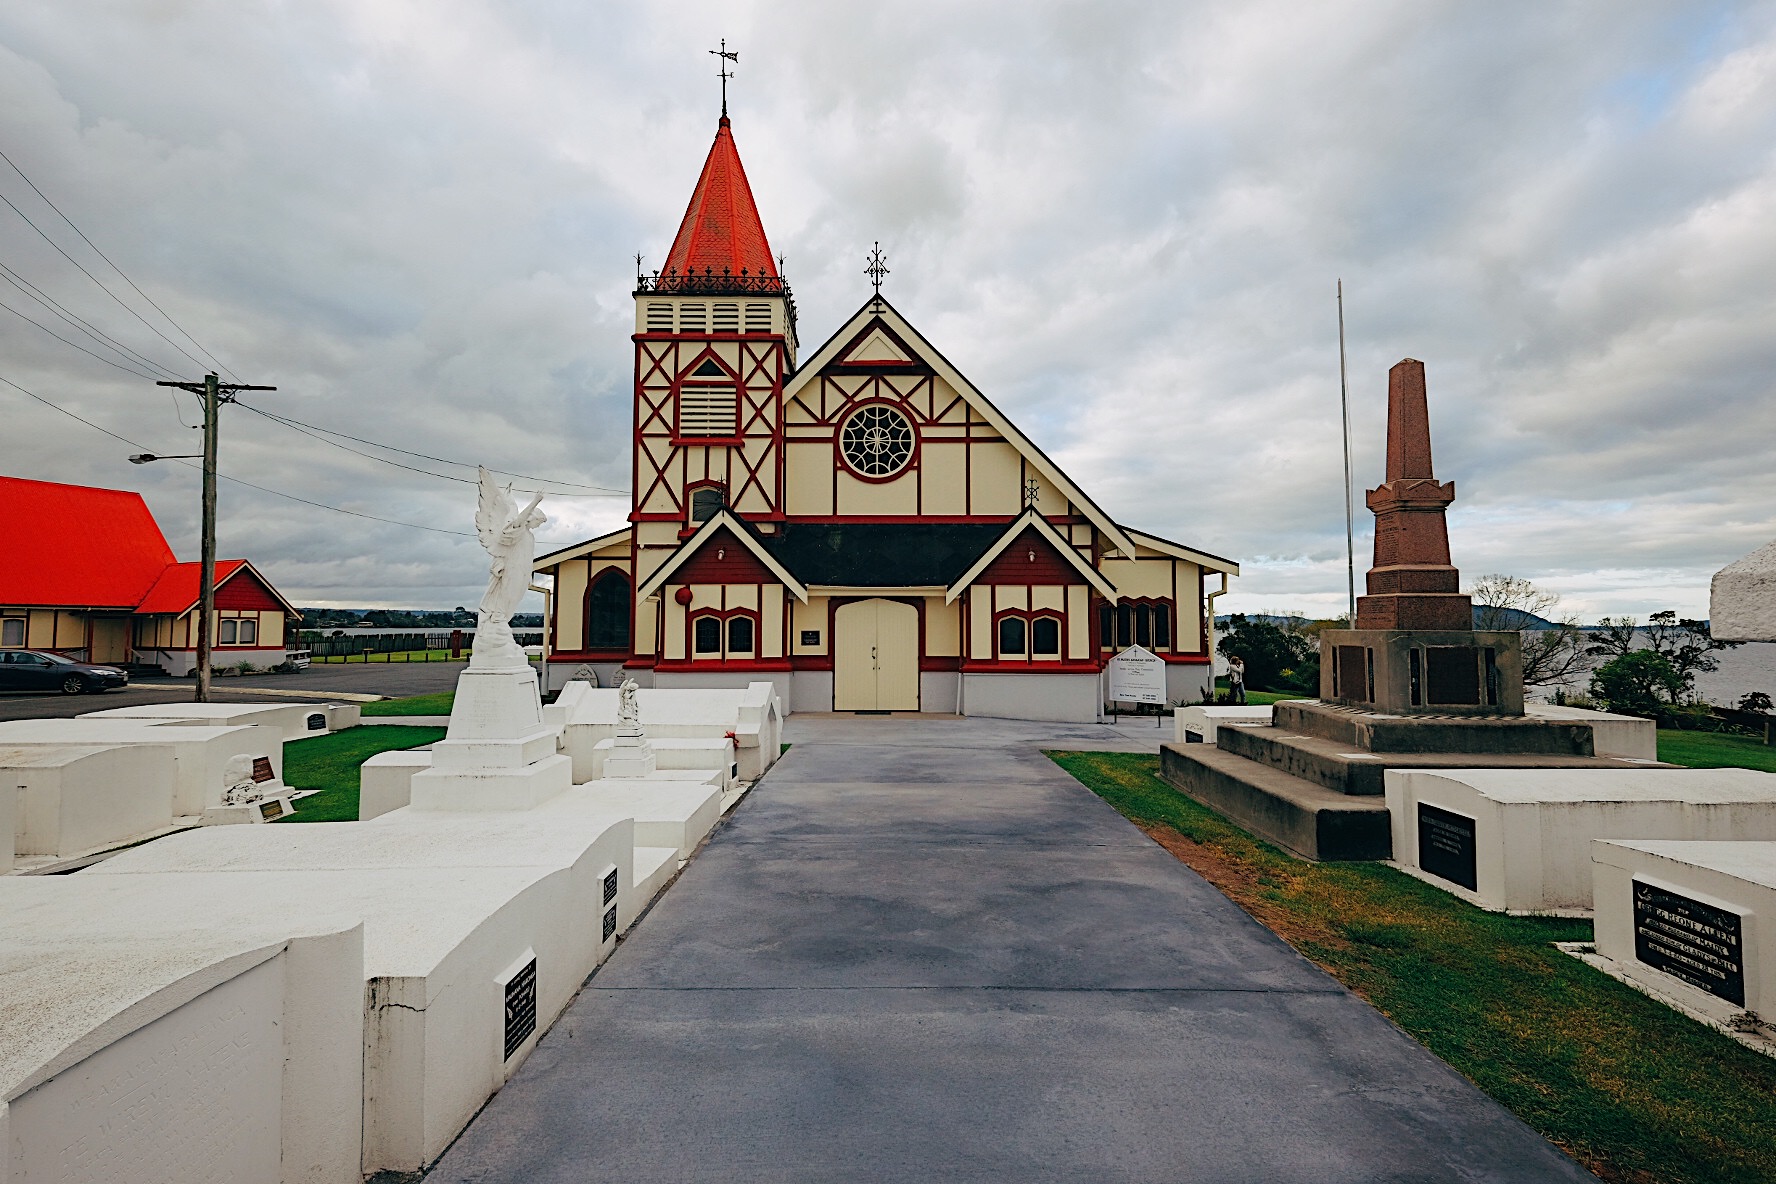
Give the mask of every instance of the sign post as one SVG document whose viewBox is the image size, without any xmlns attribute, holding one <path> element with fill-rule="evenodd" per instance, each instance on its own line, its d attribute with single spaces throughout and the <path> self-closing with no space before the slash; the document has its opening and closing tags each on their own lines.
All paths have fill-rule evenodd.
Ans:
<svg viewBox="0 0 1776 1184">
<path fill-rule="evenodd" d="M 1164 660 L 1140 646 L 1131 646 L 1113 657 L 1108 664 L 1109 679 L 1108 697 L 1114 705 L 1120 702 L 1157 705 L 1162 708 L 1167 703 L 1165 668 Z M 1156 715 L 1156 726 L 1163 727 L 1162 723 Z"/>
</svg>

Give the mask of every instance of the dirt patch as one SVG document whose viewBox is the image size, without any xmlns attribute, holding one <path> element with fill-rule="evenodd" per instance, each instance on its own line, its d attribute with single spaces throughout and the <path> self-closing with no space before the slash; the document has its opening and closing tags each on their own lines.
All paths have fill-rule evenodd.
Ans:
<svg viewBox="0 0 1776 1184">
<path fill-rule="evenodd" d="M 1299 913 L 1266 898 L 1263 874 L 1251 864 L 1214 847 L 1188 838 L 1163 825 L 1137 823 L 1141 830 L 1172 855 L 1201 875 L 1243 910 L 1299 951 L 1306 944 L 1345 945 L 1340 936 L 1327 927 L 1306 921 Z"/>
</svg>

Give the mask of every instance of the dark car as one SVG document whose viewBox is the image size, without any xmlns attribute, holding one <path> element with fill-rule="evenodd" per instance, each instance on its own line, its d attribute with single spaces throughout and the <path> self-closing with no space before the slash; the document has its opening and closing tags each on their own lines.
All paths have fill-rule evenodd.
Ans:
<svg viewBox="0 0 1776 1184">
<path fill-rule="evenodd" d="M 29 650 L 2 650 L 0 654 L 0 691 L 59 691 L 66 694 L 92 693 L 127 686 L 128 673 L 115 667 L 77 662 L 57 653 Z"/>
</svg>

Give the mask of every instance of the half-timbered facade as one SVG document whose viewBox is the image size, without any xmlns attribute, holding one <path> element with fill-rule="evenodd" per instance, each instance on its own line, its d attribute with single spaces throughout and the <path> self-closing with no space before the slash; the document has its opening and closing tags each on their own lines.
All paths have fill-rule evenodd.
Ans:
<svg viewBox="0 0 1776 1184">
<path fill-rule="evenodd" d="M 551 577 L 549 685 L 558 686 L 583 666 L 607 682 L 623 673 L 654 685 L 733 685 L 771 677 L 792 710 L 952 712 L 1055 720 L 1095 720 L 1104 706 L 1103 669 L 1112 654 L 1136 643 L 1166 659 L 1172 699 L 1194 698 L 1210 680 L 1211 631 L 1204 594 L 1239 570 L 1234 562 L 1122 526 L 1111 519 L 877 292 L 807 358 L 799 358 L 794 299 L 776 269 L 725 115 L 665 267 L 638 284 L 635 337 L 634 490 L 629 528 L 540 557 L 536 570 Z"/>
</svg>

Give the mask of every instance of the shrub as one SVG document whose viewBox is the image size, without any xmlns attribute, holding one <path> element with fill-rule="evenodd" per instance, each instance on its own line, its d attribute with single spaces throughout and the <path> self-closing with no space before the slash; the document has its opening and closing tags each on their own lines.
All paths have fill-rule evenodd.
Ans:
<svg viewBox="0 0 1776 1184">
<path fill-rule="evenodd" d="M 1234 614 L 1230 619 L 1228 632 L 1221 638 L 1217 648 L 1224 656 L 1241 658 L 1245 664 L 1245 686 L 1252 690 L 1317 694 L 1319 682 L 1319 657 L 1316 645 L 1308 638 L 1289 632 L 1270 622 L 1249 620 L 1244 614 Z"/>
<path fill-rule="evenodd" d="M 1603 702 L 1609 711 L 1658 719 L 1667 707 L 1674 704 L 1685 688 L 1686 681 L 1666 656 L 1650 649 L 1639 649 L 1624 653 L 1607 661 L 1593 673 L 1590 685 L 1592 695 Z"/>
</svg>

